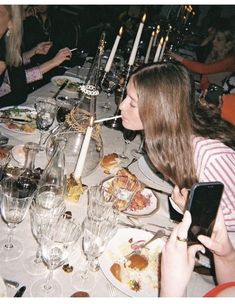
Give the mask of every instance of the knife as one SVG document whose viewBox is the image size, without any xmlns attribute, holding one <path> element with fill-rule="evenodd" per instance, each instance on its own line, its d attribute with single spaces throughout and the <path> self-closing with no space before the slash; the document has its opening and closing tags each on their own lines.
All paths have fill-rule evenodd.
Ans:
<svg viewBox="0 0 235 304">
<path fill-rule="evenodd" d="M 66 79 L 55 94 L 51 97 L 55 99 L 56 99 L 56 98 L 59 94 L 66 86 L 67 85 L 69 80 L 67 79 Z"/>
<path fill-rule="evenodd" d="M 10 287 L 14 287 L 15 288 L 19 287 L 19 283 L 16 281 L 10 280 L 3 278 L 3 280 L 5 284 L 6 285 Z"/>
<path fill-rule="evenodd" d="M 10 117 L 2 117 L 4 116 L 0 117 L 0 120 L 10 120 L 18 122 L 32 122 L 32 118 L 31 120 L 27 119 L 14 118 Z"/>
<path fill-rule="evenodd" d="M 145 185 L 145 189 L 148 189 L 152 191 L 167 195 L 167 196 L 171 196 L 172 193 L 168 192 L 158 189 Z"/>
<path fill-rule="evenodd" d="M 21 286 L 23 287 L 20 287 L 14 296 L 15 297 L 22 297 L 26 289 L 26 286 Z"/>
</svg>

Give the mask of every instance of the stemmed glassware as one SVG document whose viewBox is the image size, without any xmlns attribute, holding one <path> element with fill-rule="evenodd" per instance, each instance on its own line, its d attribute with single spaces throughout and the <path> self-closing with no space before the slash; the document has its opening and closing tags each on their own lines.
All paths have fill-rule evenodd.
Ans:
<svg viewBox="0 0 235 304">
<path fill-rule="evenodd" d="M 99 221 L 86 217 L 82 225 L 83 236 L 82 241 L 82 249 L 86 259 L 83 265 L 82 269 L 73 275 L 73 284 L 75 288 L 79 288 L 82 290 L 89 290 L 93 287 L 95 282 L 95 278 L 92 272 L 99 270 L 98 258 L 103 253 L 108 242 L 111 238 L 116 232 L 116 222 L 114 219 Z"/>
<path fill-rule="evenodd" d="M 102 109 L 103 108 L 107 110 L 111 108 L 110 99 L 110 97 L 115 90 L 118 84 L 118 79 L 117 75 L 113 72 L 109 71 L 111 72 L 105 73 L 104 73 L 103 77 L 100 83 L 101 88 L 105 93 L 106 91 L 107 97 L 106 102 L 102 105 Z"/>
<path fill-rule="evenodd" d="M 17 258 L 22 254 L 23 250 L 23 246 L 21 242 L 13 238 L 13 232 L 16 227 L 16 225 L 23 221 L 29 208 L 32 201 L 34 192 L 36 189 L 36 184 L 30 183 L 24 183 L 24 179 L 15 179 L 10 177 L 2 180 L 0 184 L 1 211 L 2 216 L 8 226 L 8 234 L 7 239 L 0 240 L 0 260 L 8 261 L 13 260 Z"/>
<path fill-rule="evenodd" d="M 40 136 L 39 145 L 41 146 L 42 143 L 42 139 L 44 132 L 48 130 L 52 125 L 54 121 L 56 114 L 57 106 L 53 98 L 49 98 L 39 97 L 36 100 L 35 107 L 37 112 L 36 121 L 37 128 L 40 130 Z"/>
<path fill-rule="evenodd" d="M 39 205 L 36 200 L 33 200 L 30 209 L 31 231 L 38 244 L 37 250 L 36 251 L 36 255 L 31 255 L 26 258 L 23 263 L 25 268 L 28 273 L 35 275 L 39 275 L 45 273 L 46 271 L 45 267 L 43 263 L 41 252 L 41 240 L 43 235 L 48 228 L 63 214 L 64 214 L 66 209 L 64 205 L 62 204 L 58 207 L 50 209 L 46 209 Z"/>
<path fill-rule="evenodd" d="M 64 264 L 67 259 L 69 255 L 73 250 L 80 236 L 81 232 L 80 225 L 76 223 L 72 220 L 66 218 L 62 216 L 56 221 L 45 230 L 41 239 L 41 243 L 42 257 L 47 266 L 49 270 L 49 273 L 46 279 L 42 279 L 37 281 L 32 285 L 31 290 L 31 296 L 57 297 L 61 296 L 62 292 L 62 288 L 60 284 L 57 280 L 53 279 L 53 271 L 60 266 Z"/>
<path fill-rule="evenodd" d="M 130 143 L 130 142 L 134 140 L 137 134 L 137 131 L 130 130 L 128 129 L 124 129 L 123 132 L 124 144 L 122 152 L 119 156 L 122 160 L 122 164 L 124 164 L 124 165 L 128 163 L 130 159 L 129 158 L 126 154 L 127 148 Z"/>
</svg>

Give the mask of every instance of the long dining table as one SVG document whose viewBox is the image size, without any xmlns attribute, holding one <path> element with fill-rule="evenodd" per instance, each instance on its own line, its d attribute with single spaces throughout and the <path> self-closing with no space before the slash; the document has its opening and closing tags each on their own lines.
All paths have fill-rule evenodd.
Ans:
<svg viewBox="0 0 235 304">
<path fill-rule="evenodd" d="M 171 221 L 169 215 L 168 196 L 164 192 L 171 193 L 172 186 L 153 173 L 142 156 L 139 160 L 133 163 L 128 169 L 135 174 L 140 181 L 153 188 L 164 191 L 162 192 L 155 192 L 158 202 L 158 207 L 155 212 L 148 216 L 144 216 L 134 219 L 135 223 L 150 229 L 155 230 L 160 229 L 149 224 L 154 223 L 159 226 L 168 227 L 174 227 L 175 224 Z M 31 297 L 30 291 L 32 284 L 40 278 L 46 277 L 45 273 L 41 275 L 31 275 L 25 268 L 24 262 L 29 255 L 36 253 L 37 243 L 32 234 L 30 224 L 30 214 L 28 213 L 23 221 L 16 228 L 15 237 L 23 243 L 24 249 L 23 253 L 18 259 L 6 262 L 0 261 L 0 276 L 9 279 L 17 281 L 22 285 L 27 286 L 23 297 Z M 78 290 L 74 284 L 72 279 L 73 273 L 79 269 L 80 262 L 83 257 L 80 241 L 68 262 L 74 269 L 72 273 L 67 273 L 60 267 L 54 271 L 54 277 L 62 286 L 62 297 L 69 297 Z M 125 297 L 128 296 L 116 287 L 110 287 L 111 283 L 106 278 L 101 269 L 95 273 L 96 282 L 93 288 L 89 291 L 90 297 Z M 124 140 L 122 132 L 102 126 L 101 132 L 103 143 L 103 155 L 115 152 L 121 154 Z M 194 272 L 193 273 L 187 289 L 187 296 L 194 297 L 202 296 L 215 285 L 212 276 L 204 275 Z M 1 133 L 9 137 L 9 145 L 14 145 L 23 144 L 31 141 L 38 142 L 39 138 L 39 133 L 31 135 L 22 134 L 9 130 L 0 126 Z M 81 222 L 86 215 L 87 205 L 87 191 L 80 198 L 78 202 L 74 202 L 66 201 L 66 209 L 71 211 L 74 217 Z M 33 107 L 37 97 L 41 96 L 46 97 L 52 97 L 58 89 L 53 83 L 49 83 L 30 94 L 23 105 Z M 110 97 L 111 101 L 111 109 L 105 110 L 100 106 L 105 102 L 106 96 L 102 91 L 97 97 L 96 110 L 97 119 L 105 117 L 112 116 L 116 107 L 113 96 Z M 83 183 L 89 186 L 95 185 L 107 177 L 99 164 L 92 173 L 82 179 Z M 76 77 L 78 72 L 78 75 L 88 72 L 88 68 L 85 64 L 79 71 L 75 68 L 67 71 L 65 75 Z M 127 152 L 132 160 L 131 150 L 139 147 L 141 139 L 138 135 L 128 146 Z M 47 159 L 43 151 L 36 156 L 36 166 L 42 167 L 46 165 Z M 7 232 L 7 224 L 0 218 L 1 238 L 5 236 Z M 123 222 L 132 225 L 126 214 L 123 214 L 119 216 Z M 13 288 L 7 288 L 7 296 L 12 297 L 17 290 Z M 60 92 L 60 96 L 74 97 L 74 93 L 70 94 L 64 90 Z M 234 242 L 235 237 L 234 234 L 230 234 Z"/>
</svg>

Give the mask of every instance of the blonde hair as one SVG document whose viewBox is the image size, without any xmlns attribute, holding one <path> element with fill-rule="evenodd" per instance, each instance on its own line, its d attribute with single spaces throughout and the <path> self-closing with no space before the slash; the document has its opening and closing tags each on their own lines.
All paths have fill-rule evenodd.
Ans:
<svg viewBox="0 0 235 304">
<path fill-rule="evenodd" d="M 160 172 L 173 183 L 181 188 L 186 187 L 191 187 L 197 180 L 193 154 L 192 139 L 193 132 L 192 125 L 192 116 L 190 106 L 190 100 L 192 95 L 190 78 L 185 68 L 179 64 L 167 63 L 160 63 L 146 66 L 133 73 L 131 79 L 137 92 L 139 104 L 138 105 L 140 118 L 143 124 L 145 135 L 145 140 L 147 153 L 151 161 L 156 168 Z"/>
<path fill-rule="evenodd" d="M 9 18 L 10 18 L 12 25 L 10 29 L 9 27 L 9 33 L 5 36 L 6 44 L 6 64 L 9 66 L 13 66 L 17 67 L 22 64 L 21 51 L 21 45 L 22 41 L 23 29 L 22 23 L 23 17 L 24 6 L 16 5 L 4 5 L 9 14 Z"/>
</svg>

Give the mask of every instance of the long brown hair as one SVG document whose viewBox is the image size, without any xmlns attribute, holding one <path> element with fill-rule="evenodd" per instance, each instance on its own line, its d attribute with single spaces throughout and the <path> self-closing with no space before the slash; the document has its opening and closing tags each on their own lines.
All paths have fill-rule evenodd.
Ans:
<svg viewBox="0 0 235 304">
<path fill-rule="evenodd" d="M 190 103 L 191 93 L 191 82 L 187 71 L 182 65 L 169 62 L 145 66 L 133 73 L 131 78 L 136 89 L 139 102 L 139 115 L 144 127 L 146 148 L 149 157 L 155 168 L 173 183 L 177 185 L 181 188 L 186 187 L 191 187 L 197 180 L 195 167 L 194 163 L 192 141 L 192 125 Z"/>
</svg>

